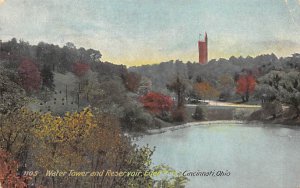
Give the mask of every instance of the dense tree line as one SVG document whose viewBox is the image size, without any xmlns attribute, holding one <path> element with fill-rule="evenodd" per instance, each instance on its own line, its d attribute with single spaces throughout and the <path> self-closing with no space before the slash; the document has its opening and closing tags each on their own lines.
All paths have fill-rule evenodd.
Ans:
<svg viewBox="0 0 300 188">
<path fill-rule="evenodd" d="M 255 57 L 233 57 L 226 59 L 212 60 L 206 64 L 203 65 L 195 62 L 187 62 L 185 63 L 179 60 L 173 60 L 152 65 L 145 65 L 137 67 L 131 67 L 128 69 L 152 80 L 153 90 L 167 94 L 168 92 L 165 86 L 167 84 L 177 75 L 187 80 L 190 80 L 191 86 L 195 83 L 206 82 L 217 89 L 222 95 L 233 95 L 235 92 L 237 77 L 247 71 L 251 71 L 251 73 L 256 79 L 268 73 L 272 70 L 281 70 L 293 68 L 299 70 L 300 65 L 299 60 L 299 54 L 294 54 L 293 56 L 284 58 L 279 58 L 273 54 L 269 55 L 262 55 Z M 225 83 L 227 87 L 223 87 Z"/>
<path fill-rule="evenodd" d="M 294 114 L 294 119 L 300 116 L 299 88 L 300 82 L 299 78 L 300 64 L 300 54 L 296 53 L 289 57 L 279 58 L 273 54 L 269 55 L 262 55 L 255 57 L 232 57 L 228 59 L 211 60 L 209 63 L 203 65 L 198 63 L 184 62 L 177 60 L 175 61 L 163 62 L 159 64 L 134 67 L 129 68 L 129 70 L 137 73 L 151 80 L 153 86 L 153 90 L 166 94 L 172 95 L 165 86 L 172 81 L 175 82 L 178 75 L 184 80 L 187 80 L 186 85 L 187 90 L 183 96 L 190 98 L 213 99 L 237 101 L 241 99 L 241 102 L 247 102 L 251 100 L 255 102 L 264 102 L 263 106 L 275 112 L 280 112 L 280 105 L 287 105 L 289 108 L 289 114 Z M 277 115 L 273 114 L 274 118 Z"/>
<path fill-rule="evenodd" d="M 49 67 L 52 71 L 63 72 L 72 71 L 73 65 L 76 63 L 82 63 L 89 64 L 92 70 L 105 72 L 109 75 L 111 73 L 120 75 L 125 67 L 112 64 L 108 62 L 101 62 L 102 54 L 97 50 L 92 49 L 78 48 L 71 42 L 66 43 L 63 47 L 57 45 L 41 42 L 36 45 L 30 45 L 29 43 L 22 40 L 18 41 L 15 37 L 9 41 L 1 43 L 0 55 L 0 59 L 3 61 L 6 68 L 17 68 L 21 60 L 26 58 L 36 62 L 36 63 L 40 69 L 44 66 Z"/>
</svg>

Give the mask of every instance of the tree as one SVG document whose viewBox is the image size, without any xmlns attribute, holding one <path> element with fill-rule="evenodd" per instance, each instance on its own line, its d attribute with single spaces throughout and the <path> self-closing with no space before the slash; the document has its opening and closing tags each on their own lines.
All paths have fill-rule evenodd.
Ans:
<svg viewBox="0 0 300 188">
<path fill-rule="evenodd" d="M 27 183 L 29 179 L 27 176 L 27 178 L 25 177 L 17 176 L 18 163 L 12 159 L 12 157 L 9 153 L 4 151 L 1 148 L 0 151 L 0 187 L 12 187 L 25 188 L 27 187 Z"/>
<path fill-rule="evenodd" d="M 256 81 L 253 75 L 251 74 L 247 74 L 245 75 L 239 75 L 237 82 L 236 93 L 240 94 L 243 102 L 247 102 L 249 99 L 250 94 L 252 94 L 253 93 L 255 89 Z"/>
<path fill-rule="evenodd" d="M 127 89 L 132 92 L 136 92 L 138 88 L 141 81 L 141 76 L 138 74 L 133 72 L 129 72 L 122 76 L 124 84 Z"/>
<path fill-rule="evenodd" d="M 234 81 L 232 77 L 233 76 L 227 75 L 229 74 L 225 74 L 221 76 L 218 79 L 218 86 L 220 93 L 220 94 L 219 98 L 222 99 L 226 100 L 230 98 L 231 94 L 234 89 Z"/>
<path fill-rule="evenodd" d="M 103 114 L 96 109 L 92 112 L 88 107 L 81 112 L 66 113 L 64 117 L 52 116 L 50 113 L 41 115 L 39 123 L 34 131 L 34 135 L 36 139 L 35 150 L 35 168 L 43 171 L 54 169 L 99 172 L 100 170 L 124 172 L 127 171 L 144 172 L 151 169 L 151 158 L 153 150 L 148 147 L 142 147 L 138 148 L 134 145 L 132 145 L 130 139 L 123 135 L 119 126 L 120 122 L 116 117 L 107 114 Z M 40 174 L 34 178 L 35 183 L 39 183 L 48 187 L 61 187 L 62 184 L 66 187 L 138 187 L 142 185 L 147 185 L 154 180 L 149 176 L 145 177 L 141 176 L 136 177 L 124 176 L 95 176 L 73 177 L 65 176 L 62 178 L 57 176 L 47 177 Z"/>
<path fill-rule="evenodd" d="M 212 85 L 207 82 L 199 82 L 201 83 L 197 83 L 194 85 L 194 89 L 197 93 L 202 99 L 210 99 L 218 96 L 219 94 L 219 93 Z"/>
<path fill-rule="evenodd" d="M 279 102 L 278 95 L 277 96 L 279 89 L 281 80 L 282 80 L 285 74 L 285 72 L 281 71 L 272 71 L 267 74 L 263 76 L 258 79 L 258 84 L 256 88 L 256 94 L 255 92 L 256 97 L 262 100 L 262 103 L 267 102 L 272 102 L 277 99 Z"/>
<path fill-rule="evenodd" d="M 13 111 L 20 108 L 26 104 L 28 102 L 25 91 L 21 86 L 17 84 L 18 80 L 17 79 L 17 75 L 13 72 L 2 70 L 0 70 L 0 114 L 6 114 L 11 111 Z"/>
<path fill-rule="evenodd" d="M 176 77 L 176 81 L 172 82 L 171 84 L 167 84 L 167 89 L 169 89 L 171 91 L 175 92 L 177 96 L 177 106 L 178 108 L 184 106 L 184 97 L 186 89 L 186 85 L 182 79 L 178 76 Z"/>
<path fill-rule="evenodd" d="M 177 105 L 176 109 L 173 109 L 171 113 L 172 113 L 172 117 L 173 121 L 180 122 L 184 121 L 185 117 L 185 108 L 184 104 L 185 100 L 185 93 L 187 88 L 187 84 L 185 83 L 183 79 L 178 76 L 177 76 L 175 81 L 170 84 L 167 84 L 167 89 L 176 93 L 177 97 Z"/>
<path fill-rule="evenodd" d="M 51 90 L 54 90 L 55 85 L 54 84 L 54 75 L 52 71 L 51 70 L 50 66 L 44 65 L 42 71 L 41 69 L 42 83 L 42 87 L 47 87 Z"/>
<path fill-rule="evenodd" d="M 48 44 L 43 42 L 39 42 L 39 43 L 36 47 L 36 58 L 37 58 L 39 62 L 43 63 L 44 65 L 48 67 L 53 71 L 55 70 L 58 64 L 60 64 L 59 57 L 59 53 L 61 50 L 59 47 L 52 44 Z"/>
<path fill-rule="evenodd" d="M 91 133 L 87 139 L 86 143 L 90 146 L 86 148 L 86 152 L 92 155 L 91 161 L 89 165 L 94 171 L 98 169 L 102 169 L 118 171 L 144 171 L 150 168 L 151 161 L 151 157 L 153 152 L 149 147 L 143 147 L 137 148 L 131 145 L 130 139 L 122 135 L 118 120 L 112 116 L 93 113 L 95 114 L 94 118 L 97 126 L 91 130 Z M 92 182 L 99 186 L 93 186 L 96 187 L 138 187 L 141 185 L 147 185 L 147 182 L 152 180 L 148 177 L 137 177 L 133 178 L 124 176 L 125 177 L 94 177 Z"/>
<path fill-rule="evenodd" d="M 86 147 L 85 139 L 90 135 L 91 131 L 96 125 L 92 114 L 90 108 L 85 108 L 84 111 L 71 113 L 67 112 L 64 117 L 57 116 L 53 116 L 49 113 L 41 115 L 35 128 L 33 133 L 36 142 L 33 147 L 34 157 L 35 161 L 35 165 L 40 169 L 44 171 L 51 169 L 79 169 L 80 165 L 86 164 L 88 159 L 84 150 Z M 52 183 L 52 187 L 56 187 L 57 183 L 62 180 L 55 177 L 51 177 Z M 44 181 L 48 181 L 46 177 Z M 49 155 L 45 155 L 46 152 Z"/>
<path fill-rule="evenodd" d="M 122 105 L 125 105 L 120 108 L 124 108 L 122 112 L 122 114 L 121 119 L 120 117 L 122 129 L 127 131 L 134 132 L 144 132 L 148 129 L 155 126 L 155 124 L 153 124 L 153 118 L 150 114 L 145 112 L 141 104 L 140 103 L 132 102 L 128 102 Z"/>
<path fill-rule="evenodd" d="M 199 75 L 197 75 L 196 80 L 197 83 L 201 83 L 203 80 L 201 76 Z"/>
<path fill-rule="evenodd" d="M 22 61 L 18 68 L 18 73 L 21 79 L 21 82 L 24 89 L 28 92 L 38 91 L 40 87 L 41 83 L 41 79 L 40 72 L 37 67 L 31 60 L 27 59 L 26 59 Z"/>
<path fill-rule="evenodd" d="M 100 62 L 101 54 L 100 52 L 96 50 L 90 49 L 87 50 L 81 47 L 77 51 L 79 60 L 90 64 L 94 62 L 98 63 Z"/>
<path fill-rule="evenodd" d="M 32 133 L 38 118 L 37 114 L 30 111 L 24 108 L 5 114 L 0 114 L 0 138 L 1 136 L 0 143 L 0 147 L 6 152 L 10 153 L 13 157 L 16 160 L 23 166 L 26 164 L 30 163 L 31 149 L 33 142 L 33 137 Z M 19 172 L 22 174 L 22 171 Z"/>
<path fill-rule="evenodd" d="M 173 103 L 172 99 L 170 96 L 166 96 L 160 93 L 153 92 L 149 92 L 149 93 L 145 95 L 140 97 L 140 100 L 144 107 L 145 108 L 152 113 L 160 116 L 164 116 L 165 113 L 168 112 L 172 109 Z"/>
<path fill-rule="evenodd" d="M 158 180 L 152 183 L 154 184 L 152 186 L 151 183 L 149 187 L 159 188 L 163 187 L 174 188 L 184 188 L 186 184 L 189 180 L 187 177 L 182 175 L 181 173 L 179 174 L 173 169 L 171 167 L 164 165 L 160 165 L 153 167 L 153 171 L 156 172 L 166 172 L 170 175 L 169 176 L 165 176 Z"/>
<path fill-rule="evenodd" d="M 56 67 L 57 71 L 61 72 L 62 73 L 66 73 L 64 72 L 68 71 L 72 70 L 72 66 L 73 64 L 78 58 L 76 51 L 77 50 L 72 48 L 65 46 L 61 49 L 59 49 L 58 56 L 58 65 Z"/>
<path fill-rule="evenodd" d="M 78 63 L 73 64 L 72 70 L 75 75 L 79 77 L 81 77 L 85 75 L 88 71 L 90 68 L 89 64 L 84 63 L 80 62 L 76 62 Z"/>
<path fill-rule="evenodd" d="M 76 49 L 76 48 L 75 44 L 71 42 L 68 42 L 64 45 L 68 48 L 71 49 Z"/>
<path fill-rule="evenodd" d="M 82 112 L 67 113 L 61 116 L 54 116 L 49 113 L 43 114 L 35 113 L 25 109 L 18 110 L 12 113 L 0 116 L 0 148 L 7 150 L 5 151 L 0 150 L 0 182 L 3 187 L 23 187 L 23 182 L 37 186 L 58 187 L 135 187 L 152 185 L 156 182 L 151 176 L 140 176 L 136 177 L 126 176 L 117 177 L 109 176 L 66 176 L 62 177 L 56 176 L 45 176 L 45 173 L 38 173 L 28 182 L 25 176 L 20 177 L 16 176 L 22 174 L 24 163 L 17 173 L 17 162 L 11 160 L 23 161 L 21 156 L 27 155 L 29 159 L 26 162 L 28 169 L 33 169 L 40 172 L 45 172 L 48 170 L 56 170 L 70 172 L 70 170 L 92 172 L 98 172 L 102 169 L 106 171 L 140 172 L 151 171 L 151 157 L 153 149 L 146 147 L 137 147 L 131 143 L 131 139 L 123 135 L 120 126 L 119 118 L 103 113 L 97 109 L 85 108 Z M 184 179 L 174 177 L 166 183 L 178 185 L 184 183 Z M 11 155 L 6 154 L 10 151 Z"/>
<path fill-rule="evenodd" d="M 291 71 L 287 73 L 286 73 L 282 71 L 272 71 L 260 79 L 259 78 L 260 87 L 263 88 L 267 88 L 266 92 L 270 97 L 275 96 L 276 99 L 281 102 L 290 106 L 295 112 L 295 117 L 293 118 L 298 118 L 300 115 L 300 73 L 297 71 Z"/>
</svg>

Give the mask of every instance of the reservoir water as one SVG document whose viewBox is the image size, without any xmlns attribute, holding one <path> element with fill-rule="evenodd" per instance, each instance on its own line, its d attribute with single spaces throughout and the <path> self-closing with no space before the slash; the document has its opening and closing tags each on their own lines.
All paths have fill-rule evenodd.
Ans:
<svg viewBox="0 0 300 188">
<path fill-rule="evenodd" d="M 136 142 L 140 146 L 148 144 L 152 147 L 156 147 L 153 157 L 153 165 L 164 164 L 169 165 L 178 172 L 200 172 L 219 171 L 230 172 L 230 176 L 189 176 L 189 181 L 186 187 L 195 188 L 262 188 L 300 188 L 300 129 L 270 126 L 266 126 L 250 124 L 238 124 L 228 121 L 215 124 L 212 121 L 211 125 L 197 125 L 173 131 L 168 131 L 164 133 L 144 136 Z"/>
</svg>

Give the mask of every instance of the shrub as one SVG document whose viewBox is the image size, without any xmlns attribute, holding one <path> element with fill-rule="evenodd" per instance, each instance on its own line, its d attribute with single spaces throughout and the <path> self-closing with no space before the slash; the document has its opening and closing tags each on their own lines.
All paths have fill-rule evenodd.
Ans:
<svg viewBox="0 0 300 188">
<path fill-rule="evenodd" d="M 262 108 L 264 112 L 264 114 L 269 115 L 267 116 L 272 116 L 272 118 L 276 118 L 278 114 L 281 114 L 283 110 L 282 107 L 282 105 L 278 102 L 265 102 L 267 103 L 263 103 Z"/>
<path fill-rule="evenodd" d="M 149 92 L 149 93 L 141 97 L 140 98 L 140 102 L 143 104 L 144 108 L 151 112 L 153 114 L 163 119 L 165 119 L 168 117 L 168 113 L 171 109 L 173 105 L 173 101 L 171 97 L 169 96 L 164 95 L 160 93 L 154 92 Z"/>
<path fill-rule="evenodd" d="M 145 112 L 144 112 L 143 108 L 139 105 L 134 103 L 127 103 L 124 109 L 123 116 L 121 119 L 121 124 L 123 129 L 130 131 L 137 132 L 143 132 L 150 127 L 153 126 L 152 121 L 153 119 L 151 115 Z"/>
<path fill-rule="evenodd" d="M 180 107 L 175 109 L 172 111 L 172 117 L 173 121 L 178 122 L 182 122 L 184 121 L 186 117 L 185 116 L 185 111 L 184 107 Z"/>
<path fill-rule="evenodd" d="M 194 113 L 192 117 L 196 120 L 204 120 L 205 118 L 204 112 L 202 108 L 199 106 L 197 106 Z"/>
</svg>

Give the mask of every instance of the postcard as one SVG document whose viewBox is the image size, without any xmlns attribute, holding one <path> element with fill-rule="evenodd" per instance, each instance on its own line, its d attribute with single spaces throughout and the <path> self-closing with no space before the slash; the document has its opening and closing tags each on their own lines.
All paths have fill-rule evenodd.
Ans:
<svg viewBox="0 0 300 188">
<path fill-rule="evenodd" d="M 0 0 L 0 188 L 221 188 L 300 188 L 300 0 L 100 0 L 47 0 Z"/>
</svg>

